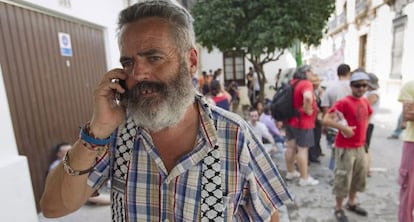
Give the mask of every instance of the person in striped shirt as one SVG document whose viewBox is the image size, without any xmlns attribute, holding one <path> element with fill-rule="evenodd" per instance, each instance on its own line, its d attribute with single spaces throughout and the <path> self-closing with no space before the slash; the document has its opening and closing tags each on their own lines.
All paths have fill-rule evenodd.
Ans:
<svg viewBox="0 0 414 222">
<path fill-rule="evenodd" d="M 45 217 L 59 217 L 77 210 L 95 190 L 104 184 L 107 180 L 111 180 L 111 201 L 112 221 L 278 221 L 278 207 L 293 199 L 275 164 L 267 153 L 259 138 L 255 136 L 247 122 L 237 115 L 210 104 L 194 88 L 191 83 L 191 74 L 196 72 L 198 67 L 198 54 L 196 47 L 191 15 L 183 8 L 170 1 L 165 0 L 151 1 L 139 2 L 123 10 L 119 17 L 119 44 L 122 68 L 110 70 L 103 77 L 94 93 L 94 111 L 90 122 L 81 129 L 80 136 L 64 159 L 63 163 L 56 167 L 48 176 L 40 205 Z M 122 95 L 120 105 L 116 105 L 113 101 L 116 92 Z M 124 87 L 119 83 L 125 81 Z"/>
</svg>

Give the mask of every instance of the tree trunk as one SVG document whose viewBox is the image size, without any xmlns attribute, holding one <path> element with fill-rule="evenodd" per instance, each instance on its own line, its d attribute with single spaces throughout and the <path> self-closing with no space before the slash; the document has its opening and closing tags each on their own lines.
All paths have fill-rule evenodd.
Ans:
<svg viewBox="0 0 414 222">
<path fill-rule="evenodd" d="M 267 82 L 263 68 L 263 66 L 261 65 L 255 65 L 256 71 L 258 75 L 258 79 L 260 86 L 260 92 L 259 101 L 263 103 L 261 104 L 264 104 L 264 100 L 265 96 L 264 91 L 265 93 L 265 83 Z"/>
</svg>

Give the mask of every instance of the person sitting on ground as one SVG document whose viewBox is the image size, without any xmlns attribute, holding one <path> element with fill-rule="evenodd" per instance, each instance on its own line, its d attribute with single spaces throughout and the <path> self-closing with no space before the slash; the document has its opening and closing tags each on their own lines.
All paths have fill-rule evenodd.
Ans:
<svg viewBox="0 0 414 222">
<path fill-rule="evenodd" d="M 255 133 L 255 135 L 265 143 L 271 144 L 271 148 L 267 146 L 267 151 L 269 155 L 274 156 L 275 155 L 277 151 L 276 144 L 274 140 L 272 135 L 270 133 L 265 124 L 259 121 L 259 116 L 258 112 L 255 108 L 251 108 L 249 112 L 249 120 L 248 122 L 253 129 Z"/>
<path fill-rule="evenodd" d="M 266 104 L 264 107 L 263 112 L 260 116 L 259 121 L 265 125 L 272 136 L 279 151 L 283 152 L 285 148 L 284 145 L 285 140 L 281 134 L 278 127 L 276 126 L 276 122 L 272 116 L 271 115 L 271 104 Z"/>
</svg>

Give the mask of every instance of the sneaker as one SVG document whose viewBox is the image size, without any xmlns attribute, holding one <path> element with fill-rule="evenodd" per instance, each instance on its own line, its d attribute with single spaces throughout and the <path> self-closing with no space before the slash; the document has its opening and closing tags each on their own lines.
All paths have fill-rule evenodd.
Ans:
<svg viewBox="0 0 414 222">
<path fill-rule="evenodd" d="M 287 172 L 286 176 L 285 177 L 286 180 L 292 180 L 299 177 L 300 175 L 300 173 L 299 172 L 295 170 L 296 171 L 291 172 Z"/>
<path fill-rule="evenodd" d="M 399 136 L 395 135 L 391 135 L 386 138 L 388 139 L 399 139 Z"/>
<path fill-rule="evenodd" d="M 348 222 L 348 218 L 347 217 L 342 209 L 338 210 L 335 210 L 334 214 L 336 219 L 337 219 L 338 222 Z"/>
<path fill-rule="evenodd" d="M 367 214 L 368 214 L 366 210 L 360 207 L 359 204 L 357 204 L 353 205 L 353 206 L 348 203 L 346 205 L 346 209 L 355 213 L 361 216 L 367 216 Z"/>
<path fill-rule="evenodd" d="M 318 185 L 319 183 L 319 181 L 315 179 L 310 176 L 307 177 L 309 178 L 305 179 L 307 180 L 300 178 L 299 183 L 300 186 L 309 186 Z"/>
</svg>

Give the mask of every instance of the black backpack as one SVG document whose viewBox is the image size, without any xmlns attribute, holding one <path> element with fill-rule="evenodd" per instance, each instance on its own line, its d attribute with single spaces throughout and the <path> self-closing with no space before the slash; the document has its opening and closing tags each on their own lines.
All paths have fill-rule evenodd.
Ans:
<svg viewBox="0 0 414 222">
<path fill-rule="evenodd" d="M 294 89 L 296 85 L 300 82 L 300 78 L 292 85 L 289 83 L 283 84 L 276 92 L 272 100 L 271 107 L 272 116 L 275 120 L 280 121 L 286 121 L 295 116 L 299 116 L 299 112 L 293 107 L 293 99 Z"/>
</svg>

